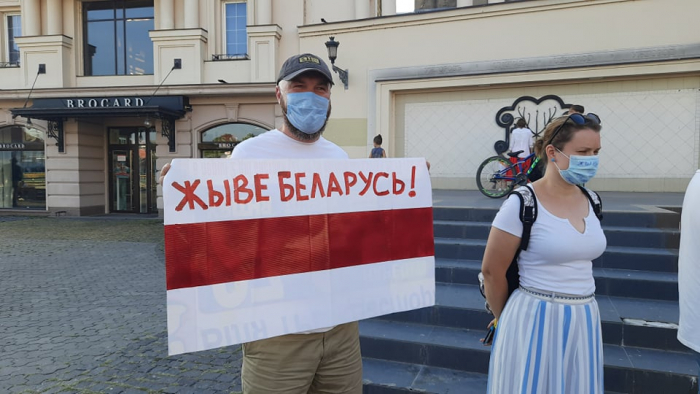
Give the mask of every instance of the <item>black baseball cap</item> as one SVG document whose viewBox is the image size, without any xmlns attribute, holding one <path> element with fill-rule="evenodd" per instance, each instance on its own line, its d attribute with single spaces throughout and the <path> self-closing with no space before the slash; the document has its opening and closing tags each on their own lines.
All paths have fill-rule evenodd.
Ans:
<svg viewBox="0 0 700 394">
<path fill-rule="evenodd" d="M 333 85 L 333 80 L 331 72 L 325 62 L 320 58 L 315 55 L 308 53 L 294 56 L 287 59 L 281 67 L 277 82 L 278 83 L 282 80 L 288 81 L 305 72 L 310 71 L 315 71 L 320 73 Z"/>
</svg>

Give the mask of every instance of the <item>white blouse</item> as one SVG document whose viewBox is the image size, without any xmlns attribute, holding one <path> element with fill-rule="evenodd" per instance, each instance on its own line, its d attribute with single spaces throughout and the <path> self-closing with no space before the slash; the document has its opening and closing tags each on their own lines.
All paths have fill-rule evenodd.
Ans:
<svg viewBox="0 0 700 394">
<path fill-rule="evenodd" d="M 522 250 L 519 259 L 520 284 L 524 287 L 577 295 L 588 295 L 595 292 L 595 284 L 592 272 L 592 261 L 601 255 L 605 250 L 607 242 L 599 221 L 589 203 L 589 212 L 585 220 L 585 229 L 582 234 L 566 219 L 553 215 L 538 201 L 538 215 L 533 225 L 527 250 Z M 492 226 L 521 238 L 523 226 L 519 218 L 520 202 L 518 196 L 511 196 L 503 204 L 493 221 Z"/>
</svg>

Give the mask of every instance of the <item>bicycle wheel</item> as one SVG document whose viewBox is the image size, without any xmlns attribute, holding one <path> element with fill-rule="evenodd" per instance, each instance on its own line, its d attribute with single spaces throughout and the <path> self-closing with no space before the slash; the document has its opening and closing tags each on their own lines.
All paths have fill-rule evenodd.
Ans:
<svg viewBox="0 0 700 394">
<path fill-rule="evenodd" d="M 480 192 L 486 196 L 492 198 L 500 198 L 508 194 L 514 187 L 514 178 L 508 171 L 515 171 L 510 162 L 504 158 L 499 156 L 494 156 L 485 160 L 479 167 L 477 171 L 476 178 L 477 184 Z"/>
</svg>

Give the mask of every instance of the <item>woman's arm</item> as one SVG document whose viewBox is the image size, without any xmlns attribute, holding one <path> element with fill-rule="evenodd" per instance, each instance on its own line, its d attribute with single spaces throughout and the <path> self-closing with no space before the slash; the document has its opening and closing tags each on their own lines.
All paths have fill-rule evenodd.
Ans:
<svg viewBox="0 0 700 394">
<path fill-rule="evenodd" d="M 382 149 L 382 157 L 385 158 L 387 157 L 386 152 L 386 150 Z"/>
<path fill-rule="evenodd" d="M 497 228 L 492 227 L 488 238 L 481 269 L 484 276 L 484 288 L 486 295 L 486 299 L 497 320 L 499 318 L 508 298 L 508 289 L 506 277 L 506 272 L 520 245 L 520 238 Z"/>
</svg>

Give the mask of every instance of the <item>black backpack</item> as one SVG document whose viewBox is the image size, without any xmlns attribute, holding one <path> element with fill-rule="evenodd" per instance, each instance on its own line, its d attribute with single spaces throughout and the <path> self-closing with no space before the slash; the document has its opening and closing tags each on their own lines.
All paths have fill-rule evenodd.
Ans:
<svg viewBox="0 0 700 394">
<path fill-rule="evenodd" d="M 519 287 L 519 275 L 518 260 L 521 250 L 527 250 L 529 242 L 532 226 L 537 218 L 537 200 L 535 195 L 529 185 L 525 185 L 511 192 L 508 198 L 513 194 L 518 196 L 520 200 L 520 212 L 519 216 L 520 220 L 523 224 L 523 231 L 520 246 L 516 252 L 512 261 L 506 272 L 506 277 L 508 285 L 508 296 Z M 594 191 L 582 186 L 577 186 L 588 199 L 594 210 L 595 215 L 599 220 L 603 220 L 602 207 L 602 202 L 599 195 Z M 480 272 L 479 279 L 481 294 L 485 297 L 482 275 Z M 490 313 L 491 311 L 487 303 L 486 308 Z"/>
</svg>

